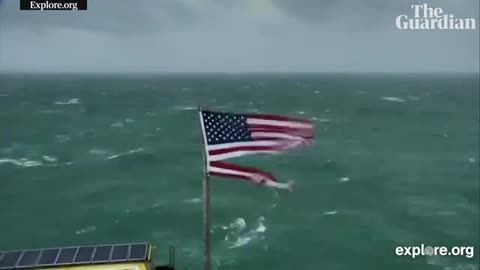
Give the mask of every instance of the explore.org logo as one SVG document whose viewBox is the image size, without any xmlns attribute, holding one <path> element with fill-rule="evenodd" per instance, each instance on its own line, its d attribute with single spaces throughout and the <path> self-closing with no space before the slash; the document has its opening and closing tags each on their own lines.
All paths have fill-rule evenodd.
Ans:
<svg viewBox="0 0 480 270">
<path fill-rule="evenodd" d="M 438 7 L 435 8 L 429 7 L 426 3 L 421 5 L 412 5 L 411 8 L 413 11 L 413 18 L 406 15 L 399 15 L 396 19 L 396 25 L 398 29 L 405 30 L 433 30 L 435 29 L 440 30 L 472 30 L 476 29 L 476 20 L 473 18 L 457 18 L 452 14 L 445 14 L 442 8 Z"/>
</svg>

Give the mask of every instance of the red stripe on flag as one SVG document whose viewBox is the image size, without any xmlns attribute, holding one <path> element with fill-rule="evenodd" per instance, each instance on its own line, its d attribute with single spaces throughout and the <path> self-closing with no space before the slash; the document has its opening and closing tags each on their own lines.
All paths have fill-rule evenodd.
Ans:
<svg viewBox="0 0 480 270">
<path fill-rule="evenodd" d="M 306 135 L 310 134 L 314 134 L 312 128 L 300 128 L 282 127 L 273 125 L 255 124 L 249 124 L 249 127 L 252 132 L 276 132 L 289 134 L 296 135 L 306 134 Z"/>
<path fill-rule="evenodd" d="M 262 176 L 268 180 L 272 181 L 277 182 L 276 178 L 271 174 L 267 172 L 254 168 L 241 166 L 228 163 L 216 161 L 210 161 L 210 166 L 218 168 L 230 170 L 235 171 L 242 173 L 248 173 L 252 174 L 261 175 Z M 235 175 L 234 177 L 237 177 L 245 179 L 255 180 L 254 177 L 242 176 Z M 220 173 L 218 172 L 211 172 L 212 174 L 216 173 Z"/>
<path fill-rule="evenodd" d="M 252 152 L 267 151 L 276 151 L 283 148 L 275 146 L 240 146 L 238 147 L 234 147 L 219 149 L 214 150 L 210 150 L 208 151 L 209 155 L 218 155 L 223 154 L 240 151 L 248 151 Z"/>
</svg>

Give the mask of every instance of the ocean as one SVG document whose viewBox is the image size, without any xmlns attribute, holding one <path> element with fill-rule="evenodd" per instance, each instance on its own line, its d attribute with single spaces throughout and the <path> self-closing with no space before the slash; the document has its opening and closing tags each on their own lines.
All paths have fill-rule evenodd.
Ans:
<svg viewBox="0 0 480 270">
<path fill-rule="evenodd" d="M 405 269 L 420 270 L 479 270 L 480 223 L 479 218 L 479 74 L 298 74 L 100 75 L 0 75 L 0 250 L 131 242 L 149 242 L 155 245 L 155 261 L 160 264 L 168 261 L 168 245 L 175 245 L 178 269 L 202 269 L 202 209 L 201 205 L 202 147 L 197 106 L 228 112 L 270 113 L 310 119 L 315 123 L 315 139 L 312 145 L 277 155 L 258 155 L 238 158 L 235 162 L 260 168 L 273 173 L 282 181 L 294 179 L 297 187 L 292 193 L 256 186 L 245 181 L 217 178 L 211 178 L 212 256 L 214 269 L 339 270 Z M 421 246 L 475 247 L 475 256 L 399 256 L 395 254 L 396 247 Z"/>
</svg>

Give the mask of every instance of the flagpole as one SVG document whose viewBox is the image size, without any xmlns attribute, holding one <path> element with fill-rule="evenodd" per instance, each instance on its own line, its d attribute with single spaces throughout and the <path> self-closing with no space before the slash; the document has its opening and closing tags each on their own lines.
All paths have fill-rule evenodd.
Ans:
<svg viewBox="0 0 480 270">
<path fill-rule="evenodd" d="M 203 151 L 203 176 L 202 187 L 203 217 L 203 231 L 204 253 L 204 270 L 211 270 L 211 262 L 210 225 L 210 192 L 209 175 L 207 171 L 207 159 L 205 147 L 206 147 L 205 136 L 203 124 L 203 118 L 201 113 L 201 109 L 199 106 L 198 110 L 201 122 L 200 122 L 202 138 L 202 143 L 204 144 Z"/>
<path fill-rule="evenodd" d="M 203 228 L 204 250 L 204 270 L 211 270 L 211 262 L 210 239 L 210 194 L 209 175 L 206 173 L 204 173 L 203 186 Z"/>
</svg>

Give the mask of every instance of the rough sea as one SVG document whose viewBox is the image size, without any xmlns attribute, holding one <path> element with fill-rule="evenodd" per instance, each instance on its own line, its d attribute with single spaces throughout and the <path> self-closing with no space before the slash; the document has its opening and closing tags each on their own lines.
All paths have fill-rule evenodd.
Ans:
<svg viewBox="0 0 480 270">
<path fill-rule="evenodd" d="M 0 250 L 131 242 L 149 242 L 155 245 L 155 259 L 158 264 L 168 262 L 168 245 L 176 246 L 178 269 L 202 269 L 202 216 L 201 205 L 202 147 L 197 106 L 223 111 L 279 114 L 314 120 L 315 138 L 313 145 L 277 155 L 258 155 L 238 158 L 235 162 L 260 168 L 273 173 L 282 181 L 292 179 L 296 180 L 296 190 L 292 193 L 259 187 L 242 180 L 211 178 L 212 206 L 212 252 L 214 269 L 309 270 L 479 270 L 479 74 L 422 74 L 414 75 L 364 74 L 164 75 L 0 75 Z M 475 257 L 455 256 L 396 256 L 396 246 L 421 246 L 475 246 Z"/>
</svg>

